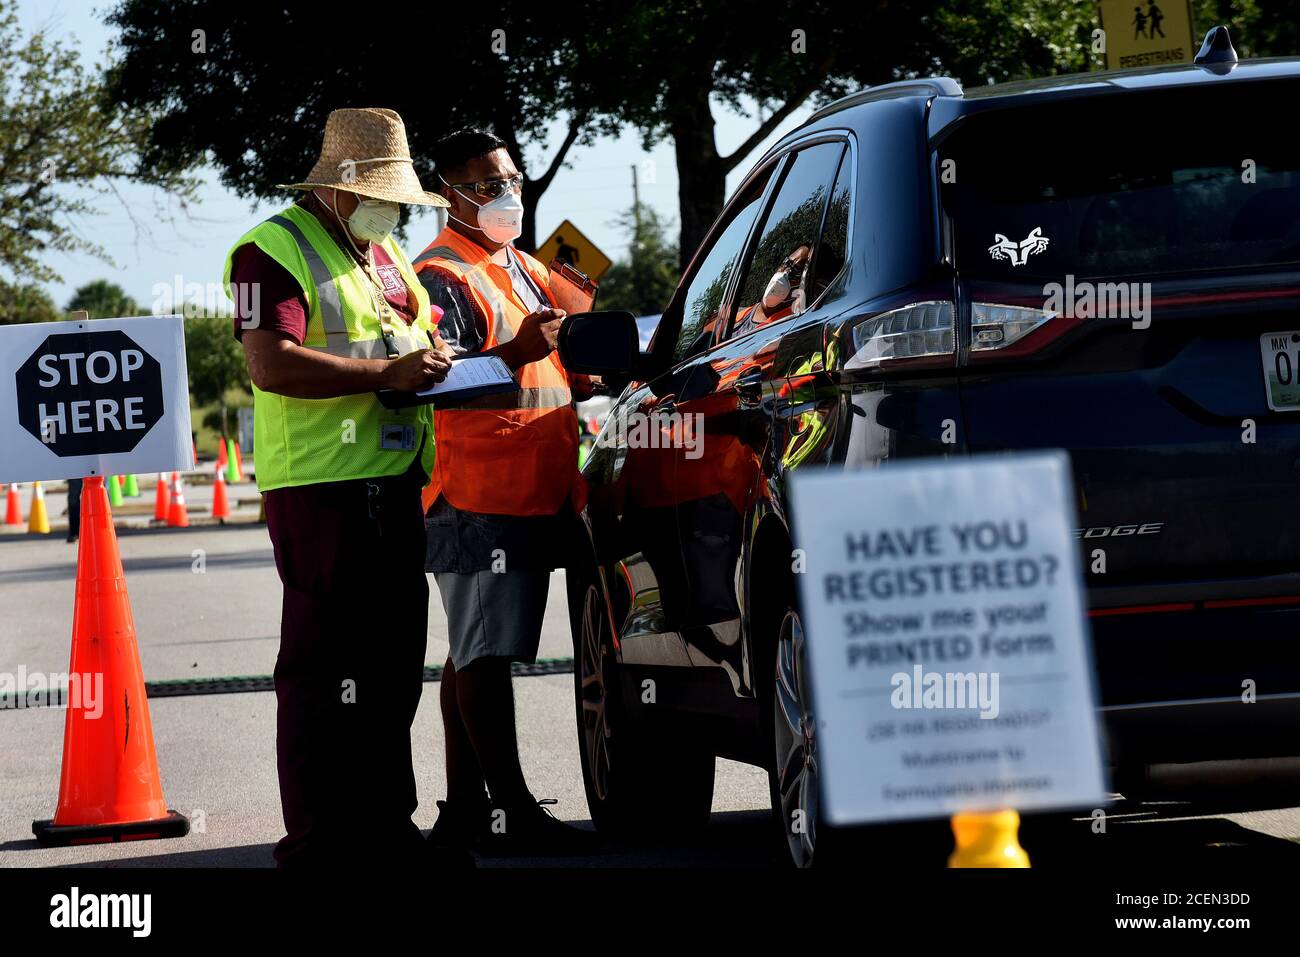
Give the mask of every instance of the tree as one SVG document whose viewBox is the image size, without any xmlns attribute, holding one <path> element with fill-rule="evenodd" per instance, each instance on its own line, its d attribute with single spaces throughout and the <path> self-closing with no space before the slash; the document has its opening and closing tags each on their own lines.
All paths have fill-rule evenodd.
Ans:
<svg viewBox="0 0 1300 957">
<path fill-rule="evenodd" d="M 580 86 L 596 95 L 592 108 L 627 120 L 639 129 L 647 149 L 666 137 L 673 141 L 679 183 L 680 259 L 683 269 L 724 204 L 726 178 L 803 103 L 822 103 L 865 85 L 947 72 L 970 84 L 1078 70 L 1086 67 L 1094 5 L 1052 3 L 1034 0 L 868 0 L 849 9 L 843 4 L 813 4 L 783 0 L 663 0 L 657 3 L 606 5 L 582 29 L 580 67 L 603 81 Z M 719 106 L 757 117 L 751 135 L 725 156 L 716 142 L 714 108 Z"/>
<path fill-rule="evenodd" d="M 233 434 L 227 404 L 229 391 L 238 387 L 246 392 L 251 391 L 243 350 L 232 334 L 232 318 L 217 316 L 200 316 L 186 319 L 185 338 L 186 356 L 191 394 L 198 405 L 205 405 L 216 402 L 219 407 L 215 421 L 204 422 L 226 436 Z"/>
<path fill-rule="evenodd" d="M 0 324 L 10 324 L 54 321 L 66 318 L 57 308 L 48 295 L 36 284 L 12 284 L 0 279 Z"/>
<path fill-rule="evenodd" d="M 417 171 L 426 190 L 439 185 L 426 157 L 438 137 L 464 126 L 489 127 L 504 139 L 525 180 L 525 195 L 529 208 L 519 246 L 535 248 L 533 211 L 573 146 L 617 125 L 614 120 L 593 118 L 580 103 L 587 95 L 580 84 L 598 80 L 574 68 L 575 47 L 567 38 L 581 29 L 583 0 L 576 0 L 559 13 L 549 7 L 488 0 L 457 10 L 429 8 L 400 29 L 404 15 L 374 20 L 367 29 L 350 29 L 325 14 L 316 0 L 288 0 L 274 7 L 233 5 L 215 0 L 122 0 L 108 20 L 120 28 L 122 57 L 113 72 L 113 93 L 132 107 L 158 112 L 145 159 L 165 169 L 207 158 L 218 168 L 223 183 L 244 197 L 291 199 L 275 184 L 300 181 L 315 161 L 326 116 L 335 108 L 379 106 L 394 109 L 403 117 Z M 526 150 L 541 145 L 554 119 L 567 116 L 566 132 L 541 168 L 527 162 Z"/>
<path fill-rule="evenodd" d="M 83 285 L 77 289 L 65 308 L 67 312 L 82 310 L 86 311 L 91 319 L 133 316 L 143 314 L 135 300 L 129 297 L 121 287 L 104 279 L 99 279 Z"/>
<path fill-rule="evenodd" d="M 160 172 L 138 162 L 138 152 L 148 135 L 149 117 L 138 111 L 123 108 L 106 96 L 101 76 L 87 74 L 74 53 L 38 32 L 23 40 L 11 0 L 0 0 L 0 266 L 17 276 L 46 281 L 60 278 L 48 261 L 48 251 L 87 253 L 112 261 L 78 219 L 96 213 L 96 198 L 115 192 L 121 182 L 151 183 L 188 197 L 194 184 L 179 168 Z"/>
<path fill-rule="evenodd" d="M 1268 16 L 1261 14 L 1259 0 L 1192 0 L 1193 27 L 1196 32 L 1194 39 L 1197 49 L 1207 30 L 1214 26 L 1223 25 L 1228 27 L 1235 47 L 1242 58 L 1281 56 L 1291 56 L 1300 53 L 1300 0 L 1268 0 Z"/>
<path fill-rule="evenodd" d="M 643 203 L 630 209 L 615 221 L 632 237 L 628 257 L 612 265 L 601 281 L 598 301 L 600 308 L 626 310 L 638 315 L 661 313 L 675 289 L 678 279 L 678 252 L 676 244 L 667 238 L 667 228 L 655 211 Z"/>
</svg>

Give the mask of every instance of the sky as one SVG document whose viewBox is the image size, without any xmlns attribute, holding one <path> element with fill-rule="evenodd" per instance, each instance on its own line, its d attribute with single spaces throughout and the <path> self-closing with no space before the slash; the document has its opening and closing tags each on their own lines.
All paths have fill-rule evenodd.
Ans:
<svg viewBox="0 0 1300 957">
<path fill-rule="evenodd" d="M 154 188 L 127 186 L 121 190 L 124 203 L 110 196 L 96 202 L 98 215 L 79 222 L 114 259 L 111 264 L 89 255 L 51 253 L 49 263 L 63 278 L 44 287 L 59 307 L 65 306 L 78 286 L 101 277 L 116 282 L 144 307 L 157 303 L 163 285 L 170 289 L 196 283 L 217 291 L 228 248 L 241 234 L 289 202 L 253 204 L 223 187 L 214 169 L 203 170 L 198 205 L 182 212 L 173 198 Z M 625 256 L 630 238 L 615 225 L 615 218 L 632 206 L 632 166 L 638 167 L 640 195 L 675 231 L 677 223 L 677 177 L 671 142 L 663 142 L 647 153 L 637 134 L 629 129 L 617 138 L 602 138 L 588 147 L 575 147 L 537 207 L 537 238 L 540 243 L 566 217 L 614 261 Z M 17 0 L 19 27 L 26 34 L 40 30 L 79 51 L 85 65 L 101 64 L 115 31 L 102 21 L 113 5 L 102 0 Z M 756 116 L 742 117 L 715 103 L 716 135 L 719 150 L 725 155 L 749 136 L 760 121 Z M 728 195 L 769 145 L 804 121 L 813 111 L 805 105 L 789 118 L 728 177 Z M 419 252 L 432 238 L 433 218 L 424 216 L 410 222 L 404 244 L 408 255 Z M 545 168 L 553 152 L 536 146 L 526 156 L 530 168 Z M 558 120 L 549 142 L 557 145 L 563 134 L 563 122 Z"/>
</svg>

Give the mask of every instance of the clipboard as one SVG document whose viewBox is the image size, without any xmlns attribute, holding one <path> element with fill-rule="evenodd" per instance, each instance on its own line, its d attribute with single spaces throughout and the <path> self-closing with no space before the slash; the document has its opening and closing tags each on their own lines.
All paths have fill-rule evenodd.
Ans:
<svg viewBox="0 0 1300 957">
<path fill-rule="evenodd" d="M 567 262 L 556 259 L 551 262 L 549 287 L 557 302 L 558 306 L 570 315 L 592 311 L 598 291 L 598 284 L 593 280 Z"/>
<path fill-rule="evenodd" d="M 445 380 L 419 392 L 409 392 L 389 389 L 376 391 L 375 395 L 386 409 L 399 409 L 417 405 L 431 404 L 435 407 L 457 404 L 486 395 L 515 392 L 521 387 L 507 364 L 496 355 L 470 355 L 453 359 L 451 368 Z"/>
</svg>

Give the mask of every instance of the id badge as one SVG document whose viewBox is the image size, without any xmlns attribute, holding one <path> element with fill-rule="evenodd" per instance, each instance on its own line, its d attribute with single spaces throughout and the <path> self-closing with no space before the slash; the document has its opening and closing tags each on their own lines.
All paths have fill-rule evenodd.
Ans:
<svg viewBox="0 0 1300 957">
<path fill-rule="evenodd" d="M 399 423 L 381 423 L 380 448 L 387 451 L 414 451 L 416 447 L 416 427 L 412 425 Z"/>
</svg>

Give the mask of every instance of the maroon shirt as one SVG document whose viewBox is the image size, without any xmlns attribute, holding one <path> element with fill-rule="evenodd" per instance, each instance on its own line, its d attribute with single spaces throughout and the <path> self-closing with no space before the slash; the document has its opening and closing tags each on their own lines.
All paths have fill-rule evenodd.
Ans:
<svg viewBox="0 0 1300 957">
<path fill-rule="evenodd" d="M 235 297 L 234 335 L 238 340 L 247 322 L 247 327 L 286 333 L 298 346 L 304 342 L 308 320 L 308 301 L 296 279 L 279 263 L 253 243 L 247 243 L 236 252 L 231 268 L 231 283 Z M 376 270 L 384 286 L 384 298 L 409 326 L 416 320 L 416 307 L 398 269 L 382 244 L 371 243 Z M 260 291 L 256 300 L 245 289 L 246 284 L 258 284 L 251 287 Z M 255 303 L 261 319 L 253 324 L 252 309 Z"/>
</svg>

